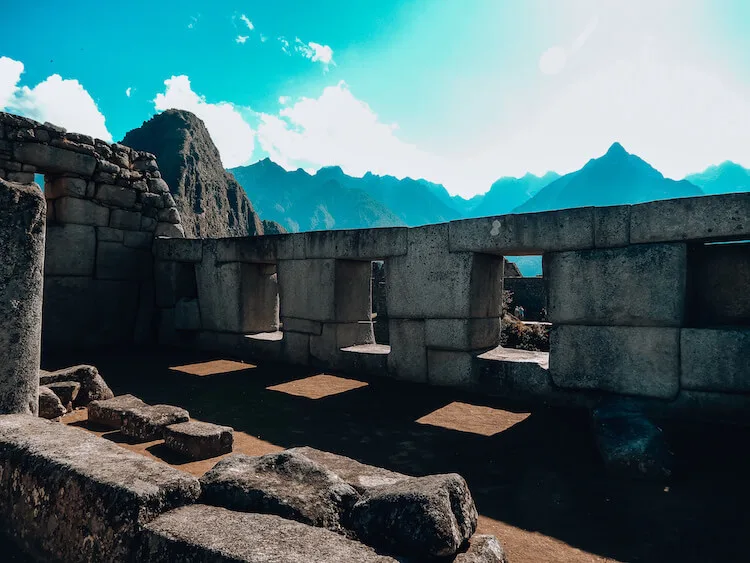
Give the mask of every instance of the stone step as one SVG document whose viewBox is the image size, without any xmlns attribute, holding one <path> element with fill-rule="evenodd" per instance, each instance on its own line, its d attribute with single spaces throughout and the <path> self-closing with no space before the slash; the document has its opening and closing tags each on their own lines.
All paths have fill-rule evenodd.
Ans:
<svg viewBox="0 0 750 563">
<path fill-rule="evenodd" d="M 232 451 L 233 447 L 233 429 L 227 426 L 223 426 L 205 422 L 195 421 L 189 421 L 170 425 L 165 428 L 164 433 L 165 444 L 168 448 L 193 460 L 201 460 L 219 456 Z"/>
<path fill-rule="evenodd" d="M 121 433 L 132 441 L 145 442 L 162 439 L 164 436 L 165 428 L 172 424 L 189 421 L 189 413 L 184 409 L 170 405 L 148 405 L 129 409 L 123 413 L 122 420 Z"/>
<path fill-rule="evenodd" d="M 123 416 L 125 412 L 135 408 L 147 406 L 142 400 L 130 394 L 115 397 L 111 399 L 92 401 L 88 406 L 88 421 L 93 424 L 114 429 L 121 429 L 123 422 Z"/>
</svg>

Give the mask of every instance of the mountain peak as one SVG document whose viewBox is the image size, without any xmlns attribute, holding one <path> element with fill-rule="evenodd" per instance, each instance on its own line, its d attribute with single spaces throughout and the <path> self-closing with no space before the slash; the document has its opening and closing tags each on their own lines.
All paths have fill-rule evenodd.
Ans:
<svg viewBox="0 0 750 563">
<path fill-rule="evenodd" d="M 628 155 L 627 151 L 624 148 L 619 142 L 614 142 L 607 151 L 606 156 L 619 156 Z"/>
</svg>

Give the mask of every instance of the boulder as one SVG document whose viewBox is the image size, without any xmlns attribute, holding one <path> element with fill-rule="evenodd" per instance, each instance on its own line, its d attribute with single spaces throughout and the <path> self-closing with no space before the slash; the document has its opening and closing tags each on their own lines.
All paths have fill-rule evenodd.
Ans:
<svg viewBox="0 0 750 563">
<path fill-rule="evenodd" d="M 478 514 L 467 485 L 463 478 L 456 474 L 444 474 L 410 479 L 370 489 L 354 506 L 351 513 L 351 521 L 358 538 L 367 544 L 390 553 L 420 557 L 445 557 L 455 555 L 476 530 Z"/>
<path fill-rule="evenodd" d="M 52 420 L 57 420 L 66 413 L 66 409 L 63 405 L 58 396 L 48 387 L 41 385 L 39 387 L 39 408 L 38 415 L 40 417 Z"/>
<path fill-rule="evenodd" d="M 615 475 L 639 479 L 662 480 L 669 478 L 672 474 L 673 458 L 660 428 L 645 416 L 636 403 L 627 399 L 616 399 L 603 402 L 592 411 L 592 422 L 596 445 L 607 469 Z"/>
<path fill-rule="evenodd" d="M 78 365 L 51 372 L 40 370 L 40 384 L 45 385 L 61 381 L 75 381 L 80 383 L 80 389 L 76 398 L 73 404 L 75 407 L 88 405 L 91 401 L 112 399 L 115 396 L 99 373 L 96 367 L 89 365 Z"/>
<path fill-rule="evenodd" d="M 360 493 L 364 493 L 371 488 L 395 483 L 411 477 L 378 467 L 365 464 L 344 456 L 308 447 L 299 447 L 288 450 L 300 454 L 325 467 L 351 486 Z"/>
<path fill-rule="evenodd" d="M 346 534 L 345 518 L 359 496 L 355 489 L 321 465 L 296 452 L 285 451 L 258 457 L 236 454 L 219 462 L 201 478 L 203 502 L 242 511 L 275 514 L 282 517 Z"/>
<path fill-rule="evenodd" d="M 172 424 L 189 421 L 189 412 L 179 407 L 168 405 L 154 405 L 152 406 L 145 406 L 128 409 L 123 412 L 122 423 L 120 430 L 123 435 L 137 442 L 144 442 L 162 439 L 166 427 Z"/>
<path fill-rule="evenodd" d="M 194 460 L 200 460 L 215 457 L 232 451 L 233 443 L 233 428 L 199 421 L 190 421 L 170 425 L 166 427 L 164 433 L 165 445 L 170 449 Z"/>
<path fill-rule="evenodd" d="M 500 543 L 495 536 L 489 535 L 476 534 L 470 539 L 470 543 L 466 552 L 461 553 L 454 559 L 454 563 L 508 563 L 507 557 Z"/>
<path fill-rule="evenodd" d="M 171 563 L 175 561 L 213 563 L 396 563 L 396 559 L 378 554 L 369 547 L 328 530 L 281 518 L 273 515 L 236 512 L 217 507 L 198 504 L 184 507 L 165 513 L 146 525 L 142 535 L 141 548 L 136 560 L 154 563 Z"/>
<path fill-rule="evenodd" d="M 123 416 L 126 411 L 136 408 L 142 407 L 147 405 L 143 401 L 132 395 L 127 394 L 104 400 L 92 401 L 88 406 L 88 419 L 90 423 L 110 428 L 121 429 L 123 422 Z"/>
<path fill-rule="evenodd" d="M 80 383 L 73 381 L 59 381 L 61 382 L 48 383 L 47 388 L 53 391 L 57 395 L 67 412 L 71 412 L 73 409 L 73 403 L 79 393 Z"/>
</svg>

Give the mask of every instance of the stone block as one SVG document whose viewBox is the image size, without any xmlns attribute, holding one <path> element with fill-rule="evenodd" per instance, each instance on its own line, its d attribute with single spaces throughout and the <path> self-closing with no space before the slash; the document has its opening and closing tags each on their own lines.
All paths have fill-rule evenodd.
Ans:
<svg viewBox="0 0 750 563">
<path fill-rule="evenodd" d="M 306 258 L 305 251 L 305 237 L 304 233 L 293 233 L 291 234 L 276 235 L 271 237 L 263 237 L 266 238 L 273 238 L 276 243 L 278 260 L 300 260 Z"/>
<path fill-rule="evenodd" d="M 155 257 L 162 260 L 197 263 L 202 261 L 203 255 L 203 239 L 158 239 L 154 241 L 153 250 Z"/>
<path fill-rule="evenodd" d="M 450 250 L 454 252 L 463 251 L 482 252 L 505 255 L 534 255 L 546 252 L 595 248 L 594 226 L 594 207 L 572 209 L 461 220 L 450 222 Z"/>
<path fill-rule="evenodd" d="M 98 226 L 108 226 L 110 218 L 110 210 L 92 201 L 71 197 L 61 197 L 55 201 L 55 211 L 56 221 L 62 223 L 71 223 Z"/>
<path fill-rule="evenodd" d="M 750 393 L 750 328 L 746 327 L 726 328 L 719 329 L 699 328 L 686 328 L 681 331 L 681 365 L 680 384 L 685 389 L 718 392 Z"/>
<path fill-rule="evenodd" d="M 425 319 L 425 341 L 427 347 L 461 351 L 476 350 L 494 347 L 500 345 L 501 320 L 498 316 L 478 319 Z"/>
<path fill-rule="evenodd" d="M 212 253 L 204 253 L 204 260 L 196 266 L 196 274 L 202 324 L 205 329 L 209 330 L 242 333 L 277 331 L 279 323 L 279 304 L 277 274 L 266 274 L 262 264 L 231 263 L 215 264 Z"/>
<path fill-rule="evenodd" d="M 281 316 L 290 317 L 319 321 L 335 321 L 335 279 L 336 267 L 335 260 L 317 260 L 280 260 L 277 265 L 280 298 Z"/>
<path fill-rule="evenodd" d="M 177 301 L 184 298 L 190 299 L 197 297 L 197 286 L 195 268 L 194 263 L 184 262 L 163 261 L 157 259 L 154 263 L 154 273 L 156 304 L 160 307 L 174 307 Z"/>
<path fill-rule="evenodd" d="M 57 382 L 76 382 L 80 384 L 80 388 L 73 403 L 75 407 L 88 405 L 91 401 L 98 400 L 106 400 L 114 397 L 113 393 L 99 373 L 96 367 L 89 365 L 77 365 L 50 372 L 40 372 L 39 378 L 42 385 L 47 385 Z"/>
<path fill-rule="evenodd" d="M 156 340 L 156 330 L 155 315 L 156 311 L 155 302 L 155 293 L 153 281 L 148 279 L 139 283 L 138 308 L 136 312 L 133 340 L 136 347 L 151 347 Z"/>
<path fill-rule="evenodd" d="M 240 262 L 262 264 L 275 264 L 277 251 L 277 237 L 259 236 L 252 237 L 241 237 L 222 239 L 216 241 L 216 263 L 231 262 Z"/>
<path fill-rule="evenodd" d="M 0 180 L 0 413 L 19 413 L 36 414 L 38 407 L 38 377 L 42 323 L 43 267 L 45 247 L 45 199 L 37 186 L 13 184 Z"/>
<path fill-rule="evenodd" d="M 372 269 L 370 261 L 335 260 L 335 285 L 334 304 L 335 320 L 340 323 L 344 322 L 371 321 L 371 285 Z"/>
<path fill-rule="evenodd" d="M 43 325 L 42 336 L 44 348 L 49 351 L 60 350 L 77 350 L 97 348 L 101 347 L 124 348 L 132 344 L 138 304 L 139 283 L 120 280 L 100 280 L 83 277 L 55 277 L 49 276 L 44 279 Z"/>
<path fill-rule="evenodd" d="M 549 354 L 544 352 L 535 352 L 512 349 L 497 348 L 479 355 L 476 359 L 478 374 L 478 390 L 484 394 L 537 403 L 556 403 L 559 396 L 567 393 L 554 387 L 548 370 Z"/>
<path fill-rule="evenodd" d="M 58 397 L 53 391 L 44 385 L 39 385 L 39 403 L 38 416 L 46 419 L 59 421 L 62 416 L 66 414 L 67 410 Z"/>
<path fill-rule="evenodd" d="M 448 223 L 408 229 L 408 255 L 388 258 L 386 270 L 386 295 L 388 316 L 400 318 L 440 318 L 499 317 L 501 308 L 503 265 L 502 257 L 463 252 L 448 252 Z"/>
<path fill-rule="evenodd" d="M 511 292 L 512 298 L 508 310 L 513 311 L 516 305 L 522 306 L 525 311 L 525 315 L 524 319 L 528 321 L 538 321 L 543 320 L 542 309 L 549 309 L 549 303 L 546 279 L 542 277 L 505 277 L 503 281 L 503 290 Z M 548 315 L 543 318 L 548 321 Z"/>
<path fill-rule="evenodd" d="M 623 205 L 619 206 L 594 207 L 594 242 L 596 248 L 603 248 L 627 246 L 630 242 L 629 238 L 630 232 L 630 205 Z"/>
<path fill-rule="evenodd" d="M 129 439 L 136 442 L 145 442 L 162 439 L 164 435 L 165 429 L 168 425 L 189 421 L 189 413 L 184 409 L 174 406 L 160 404 L 135 407 L 123 411 L 120 432 Z"/>
<path fill-rule="evenodd" d="M 455 558 L 454 563 L 508 563 L 508 559 L 502 546 L 498 539 L 494 535 L 475 534 L 470 538 L 469 545 L 466 551 L 459 553 Z"/>
<path fill-rule="evenodd" d="M 305 240 L 305 258 L 329 258 L 372 261 L 392 256 L 404 255 L 407 251 L 407 235 L 408 229 L 403 227 L 383 228 L 348 230 L 332 230 L 308 232 L 304 234 Z"/>
<path fill-rule="evenodd" d="M 390 352 L 390 345 L 376 344 L 359 345 L 342 348 L 339 360 L 342 371 L 349 373 L 354 373 L 372 376 L 381 377 L 385 376 L 388 372 L 388 356 Z"/>
<path fill-rule="evenodd" d="M 321 335 L 310 335 L 310 352 L 312 357 L 331 367 L 338 366 L 342 348 L 357 345 L 375 343 L 372 322 L 363 321 L 358 323 L 323 323 Z"/>
<path fill-rule="evenodd" d="M 281 352 L 280 357 L 285 362 L 300 365 L 309 365 L 310 361 L 310 335 L 306 334 L 291 332 L 284 332 L 281 344 Z"/>
<path fill-rule="evenodd" d="M 281 317 L 281 324 L 284 331 L 304 333 L 314 335 L 319 335 L 322 333 L 323 323 L 316 321 L 312 321 L 304 319 L 299 319 L 291 317 Z"/>
<path fill-rule="evenodd" d="M 684 317 L 687 273 L 687 248 L 684 243 L 669 244 L 632 245 L 624 248 L 549 253 L 544 255 L 544 269 L 548 292 L 548 315 L 551 323 L 591 325 L 662 326 L 682 326 Z"/>
<path fill-rule="evenodd" d="M 111 212 L 109 226 L 113 228 L 135 231 L 140 230 L 141 222 L 141 212 L 129 211 L 121 209 L 113 209 Z"/>
<path fill-rule="evenodd" d="M 750 193 L 739 193 L 675 199 L 651 202 L 632 206 L 631 211 L 630 239 L 631 243 L 640 243 L 670 241 L 750 240 Z"/>
<path fill-rule="evenodd" d="M 361 542 L 391 553 L 413 557 L 423 560 L 454 556 L 476 530 L 478 514 L 465 480 L 459 474 L 446 474 L 407 479 L 393 484 L 377 487 L 367 492 L 352 508 L 351 516 L 352 526 Z"/>
<path fill-rule="evenodd" d="M 300 454 L 331 471 L 361 494 L 365 493 L 379 486 L 395 484 L 411 477 L 379 467 L 365 464 L 351 458 L 305 446 L 294 448 L 287 451 Z"/>
<path fill-rule="evenodd" d="M 149 251 L 129 248 L 120 243 L 114 242 L 99 242 L 97 246 L 96 265 L 96 275 L 97 279 L 143 280 L 150 279 L 152 275 L 152 255 Z"/>
<path fill-rule="evenodd" d="M 8 181 L 17 183 L 26 184 L 31 184 L 34 180 L 34 172 L 8 172 L 7 177 Z"/>
<path fill-rule="evenodd" d="M 145 527 L 142 547 L 138 560 L 154 563 L 171 563 L 175 561 L 198 561 L 216 563 L 233 562 L 260 563 L 266 561 L 332 563 L 352 562 L 363 563 L 398 563 L 394 558 L 376 554 L 371 548 L 329 530 L 304 524 L 272 515 L 243 513 L 206 505 L 193 505 L 169 512 L 159 517 Z"/>
<path fill-rule="evenodd" d="M 137 194 L 136 190 L 129 188 L 120 186 L 105 184 L 101 184 L 97 186 L 95 198 L 100 201 L 106 204 L 128 209 L 134 207 L 137 198 Z"/>
<path fill-rule="evenodd" d="M 28 553 L 32 553 L 43 560 L 72 562 L 111 562 L 132 560 L 140 539 L 142 527 L 161 513 L 196 501 L 201 490 L 197 478 L 162 463 L 129 451 L 114 443 L 77 428 L 25 415 L 0 416 L 0 511 L 3 515 L 4 530 Z"/>
<path fill-rule="evenodd" d="M 240 511 L 273 514 L 292 520 L 342 533 L 346 531 L 348 511 L 360 496 L 355 489 L 325 467 L 297 452 L 288 450 L 256 457 L 240 454 L 235 454 L 220 461 L 201 477 L 202 502 Z"/>
<path fill-rule="evenodd" d="M 165 222 L 159 222 L 156 227 L 155 236 L 159 237 L 176 238 L 185 238 L 184 230 L 182 226 L 178 224 L 169 223 Z"/>
<path fill-rule="evenodd" d="M 427 349 L 427 379 L 429 384 L 439 386 L 446 386 L 470 389 L 476 387 L 478 380 L 478 371 L 475 365 L 474 354 L 463 351 Z"/>
<path fill-rule="evenodd" d="M 89 423 L 102 427 L 120 429 L 123 423 L 123 419 L 124 413 L 132 409 L 147 406 L 142 400 L 130 394 L 116 396 L 110 399 L 91 401 L 87 407 L 88 417 Z"/>
<path fill-rule="evenodd" d="M 178 330 L 201 330 L 201 320 L 198 300 L 196 299 L 189 300 L 181 299 L 175 304 L 175 328 Z"/>
<path fill-rule="evenodd" d="M 690 246 L 688 252 L 688 297 L 686 311 L 688 318 L 686 325 L 700 327 L 731 325 L 750 325 L 750 248 L 750 243 L 735 243 L 733 244 L 699 244 Z"/>
<path fill-rule="evenodd" d="M 125 231 L 108 227 L 96 227 L 97 240 L 101 242 L 124 242 L 125 235 Z"/>
<path fill-rule="evenodd" d="M 169 449 L 193 460 L 201 460 L 219 456 L 231 452 L 233 445 L 233 431 L 231 427 L 196 421 L 188 421 L 167 426 L 164 431 L 165 444 Z"/>
<path fill-rule="evenodd" d="M 124 231 L 124 237 L 123 242 L 125 247 L 137 249 L 143 249 L 150 250 L 154 238 L 152 233 L 148 232 L 128 231 Z"/>
<path fill-rule="evenodd" d="M 65 276 L 93 276 L 96 251 L 96 236 L 95 227 L 86 225 L 68 224 L 51 224 L 47 226 L 46 237 L 46 246 L 44 262 L 45 275 L 52 276 L 58 275 Z"/>
<path fill-rule="evenodd" d="M 427 353 L 425 335 L 425 320 L 396 319 L 390 318 L 389 323 L 390 344 L 391 350 L 388 356 L 388 371 L 390 376 L 396 379 L 427 383 Z"/>
<path fill-rule="evenodd" d="M 588 389 L 630 395 L 671 399 L 675 397 L 679 389 L 680 330 L 676 328 L 648 327 L 612 327 L 555 325 L 552 329 L 550 339 L 550 373 L 555 384 L 563 388 Z"/>
<path fill-rule="evenodd" d="M 57 395 L 67 412 L 71 412 L 73 409 L 73 404 L 77 397 L 81 387 L 80 383 L 73 381 L 62 381 L 58 382 L 53 382 L 46 385 L 48 389 L 52 390 Z"/>
<path fill-rule="evenodd" d="M 86 177 L 92 177 L 96 166 L 96 157 L 64 149 L 38 143 L 20 143 L 15 146 L 14 153 L 15 159 L 25 164 L 33 165 L 47 173 L 69 173 Z"/>
<path fill-rule="evenodd" d="M 69 196 L 81 198 L 92 197 L 93 191 L 89 186 L 89 182 L 80 178 L 56 177 L 50 182 L 45 183 L 44 191 L 46 199 L 56 199 L 62 197 Z"/>
</svg>

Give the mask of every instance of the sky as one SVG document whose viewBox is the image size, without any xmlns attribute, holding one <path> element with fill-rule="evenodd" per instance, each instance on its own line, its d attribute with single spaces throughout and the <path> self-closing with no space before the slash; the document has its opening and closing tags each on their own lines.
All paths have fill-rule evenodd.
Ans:
<svg viewBox="0 0 750 563">
<path fill-rule="evenodd" d="M 178 108 L 195 112 L 205 123 L 228 169 L 268 157 L 288 169 L 338 165 L 353 176 L 368 172 L 422 178 L 444 184 L 451 193 L 467 197 L 486 191 L 498 177 L 574 171 L 617 141 L 673 179 L 730 159 L 750 168 L 750 2 L 742 0 L 276 0 L 148 2 L 132 0 L 126 3 L 34 1 L 33 5 L 12 1 L 3 6 L 0 39 L 0 108 L 115 142 L 163 109 Z"/>
</svg>

